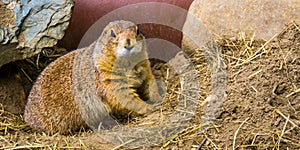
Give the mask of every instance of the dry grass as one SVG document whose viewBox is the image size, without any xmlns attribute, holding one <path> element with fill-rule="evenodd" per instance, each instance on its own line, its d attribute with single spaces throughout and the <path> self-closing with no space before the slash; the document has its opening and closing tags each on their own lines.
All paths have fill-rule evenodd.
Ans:
<svg viewBox="0 0 300 150">
<path fill-rule="evenodd" d="M 218 122 L 209 124 L 201 124 L 203 112 L 201 110 L 202 106 L 200 106 L 196 115 L 190 123 L 188 127 L 182 129 L 174 133 L 162 144 L 153 149 L 168 148 L 183 148 L 188 147 L 191 149 L 255 149 L 260 147 L 267 148 L 271 148 L 277 150 L 281 149 L 283 145 L 290 147 L 300 147 L 300 140 L 298 135 L 300 128 L 300 120 L 289 113 L 279 108 L 275 108 L 268 113 L 274 116 L 272 123 L 276 125 L 278 120 L 278 127 L 271 129 L 260 125 L 258 120 L 257 125 L 253 119 L 258 116 L 250 117 L 244 117 L 238 116 L 234 123 L 237 125 L 232 127 L 231 135 L 227 135 L 229 142 L 225 143 L 219 138 L 225 138 L 222 122 Z M 97 149 L 99 145 L 106 147 L 104 143 L 98 143 L 90 140 L 96 138 L 92 136 L 91 131 L 81 131 L 72 135 L 48 135 L 44 133 L 37 133 L 31 129 L 23 120 L 22 116 L 12 114 L 4 110 L 2 105 L 0 108 L 0 146 L 4 149 Z M 281 33 L 276 34 L 267 41 L 255 39 L 255 34 L 251 35 L 244 34 L 240 37 L 230 39 L 222 37 L 219 38 L 218 42 L 222 47 L 222 57 L 225 62 L 227 71 L 233 71 L 227 73 L 233 78 L 244 72 L 244 66 L 257 64 L 256 61 L 263 57 L 267 57 L 271 52 L 271 48 L 270 44 L 281 35 L 293 28 L 300 34 L 299 25 L 292 21 Z M 158 112 L 145 118 L 134 118 L 129 124 L 129 126 L 151 126 L 159 124 L 165 121 L 169 117 L 171 112 L 175 110 L 182 92 L 180 89 L 180 84 L 178 80 L 171 80 L 170 70 L 167 70 L 165 76 L 165 83 L 168 88 L 166 96 L 166 101 Z M 190 57 L 199 76 L 201 76 L 200 95 L 200 101 L 204 101 L 210 92 L 211 80 L 211 71 L 208 66 L 211 64 L 203 52 L 199 51 L 195 51 Z M 41 58 L 38 56 L 33 59 L 29 60 L 32 65 L 39 66 L 38 69 L 44 68 L 47 65 L 42 63 Z M 259 69 L 252 72 L 247 78 L 250 80 L 260 75 L 264 69 Z M 130 140 L 120 145 L 112 146 L 108 144 L 107 148 L 114 149 L 121 149 L 132 142 Z M 289 98 L 299 94 L 299 86 L 297 88 L 284 97 Z M 246 85 L 251 89 L 257 92 L 257 87 Z M 32 80 L 29 74 L 25 75 Z M 46 56 L 52 56 L 49 52 Z M 249 143 L 244 141 L 250 139 Z M 204 125 L 206 130 L 200 130 L 204 128 Z M 300 111 L 295 108 L 296 112 Z M 281 120 L 283 123 L 279 125 Z M 24 73 L 28 71 L 23 70 Z"/>
</svg>

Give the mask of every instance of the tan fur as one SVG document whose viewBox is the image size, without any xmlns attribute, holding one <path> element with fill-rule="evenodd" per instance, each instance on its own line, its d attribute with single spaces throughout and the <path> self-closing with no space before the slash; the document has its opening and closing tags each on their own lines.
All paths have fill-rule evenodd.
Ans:
<svg viewBox="0 0 300 150">
<path fill-rule="evenodd" d="M 107 115 L 102 112 L 107 112 L 115 117 L 121 119 L 129 113 L 134 114 L 146 114 L 154 109 L 154 105 L 146 103 L 145 101 L 152 100 L 149 102 L 154 103 L 160 100 L 155 82 L 151 70 L 147 56 L 146 47 L 143 36 L 137 33 L 137 26 L 130 22 L 126 21 L 116 21 L 107 25 L 99 39 L 89 47 L 77 50 L 59 58 L 48 66 L 41 74 L 34 85 L 30 93 L 26 107 L 24 117 L 27 122 L 38 131 L 43 131 L 53 133 L 57 132 L 64 133 L 71 132 L 80 128 L 86 126 L 86 119 L 92 119 L 91 123 L 88 120 L 87 124 L 98 124 Z M 72 78 L 81 79 L 90 74 L 95 74 L 95 81 L 91 81 L 95 85 L 96 93 L 100 101 L 99 105 L 100 111 L 92 112 L 90 108 L 97 107 L 93 101 L 84 98 L 85 92 L 81 92 L 80 81 L 74 85 Z M 134 46 L 133 50 L 141 50 L 141 51 L 124 57 L 115 49 Z M 74 66 L 79 63 L 84 66 L 74 73 Z M 94 112 L 97 117 L 89 117 Z M 115 37 L 111 35 L 111 32 L 116 33 Z M 74 97 L 74 91 L 79 94 Z M 77 63 L 73 62 L 78 56 Z M 142 42 L 141 47 L 137 46 Z M 81 114 L 79 110 L 84 110 Z"/>
</svg>

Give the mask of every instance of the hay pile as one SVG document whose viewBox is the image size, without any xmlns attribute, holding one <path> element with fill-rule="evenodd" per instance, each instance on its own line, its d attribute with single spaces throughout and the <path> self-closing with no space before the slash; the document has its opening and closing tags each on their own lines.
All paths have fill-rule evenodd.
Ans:
<svg viewBox="0 0 300 150">
<path fill-rule="evenodd" d="M 218 37 L 217 41 L 221 48 L 221 56 L 223 59 L 227 73 L 226 88 L 226 92 L 227 96 L 223 103 L 218 116 L 215 121 L 207 126 L 203 127 L 203 118 L 205 105 L 198 105 L 197 113 L 190 123 L 188 127 L 176 133 L 162 144 L 150 149 L 159 149 L 163 147 L 167 149 L 227 149 L 300 149 L 300 85 L 300 29 L 298 24 L 291 22 L 282 32 L 275 35 L 267 41 L 255 38 L 255 35 L 243 35 L 234 38 Z M 126 143 L 123 145 L 114 145 L 96 136 L 89 130 L 83 130 L 73 134 L 67 135 L 47 135 L 43 133 L 37 133 L 31 129 L 24 122 L 21 116 L 11 114 L 0 108 L 0 146 L 4 149 L 22 149 L 26 148 L 33 149 L 58 149 L 62 148 L 93 149 L 109 149 L 126 147 Z M 157 74 L 163 78 L 168 88 L 165 102 L 160 111 L 145 118 L 137 118 L 130 121 L 128 125 L 137 125 L 146 120 L 149 122 L 168 118 L 156 117 L 161 113 L 167 116 L 168 113 L 175 110 L 178 98 L 181 94 L 179 80 L 175 78 L 176 74 L 170 71 L 170 68 L 163 64 L 154 66 L 158 70 Z M 200 101 L 204 101 L 211 91 L 211 61 L 201 49 L 194 51 L 190 58 L 193 63 L 200 81 Z M 31 70 L 20 62 L 16 62 L 26 73 L 27 78 L 34 80 L 38 71 L 47 65 L 39 67 L 35 73 L 33 69 Z M 41 58 L 37 57 L 26 61 L 31 61 L 31 66 L 38 64 L 42 64 Z"/>
</svg>

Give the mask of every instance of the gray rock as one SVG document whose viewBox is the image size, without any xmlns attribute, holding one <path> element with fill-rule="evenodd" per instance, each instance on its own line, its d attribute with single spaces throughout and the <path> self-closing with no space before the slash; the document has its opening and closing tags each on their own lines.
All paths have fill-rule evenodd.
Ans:
<svg viewBox="0 0 300 150">
<path fill-rule="evenodd" d="M 71 10 L 74 4 L 74 0 L 2 0 L 0 3 L 0 22 L 0 67 L 5 64 L 13 61 L 27 58 L 32 56 L 40 52 L 44 48 L 53 46 L 64 36 L 64 32 L 68 26 L 71 15 Z"/>
</svg>

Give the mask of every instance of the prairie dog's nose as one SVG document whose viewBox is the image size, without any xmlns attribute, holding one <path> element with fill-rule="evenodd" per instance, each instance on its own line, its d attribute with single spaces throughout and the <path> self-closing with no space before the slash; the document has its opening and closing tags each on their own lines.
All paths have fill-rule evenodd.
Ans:
<svg viewBox="0 0 300 150">
<path fill-rule="evenodd" d="M 126 39 L 126 43 L 127 45 L 131 45 L 131 43 L 130 39 Z"/>
<path fill-rule="evenodd" d="M 130 39 L 126 39 L 126 46 L 123 47 L 129 51 L 134 47 L 131 45 L 131 40 Z"/>
<path fill-rule="evenodd" d="M 125 46 L 123 47 L 129 51 L 134 47 L 132 46 L 131 46 L 127 45 L 129 46 Z"/>
</svg>

